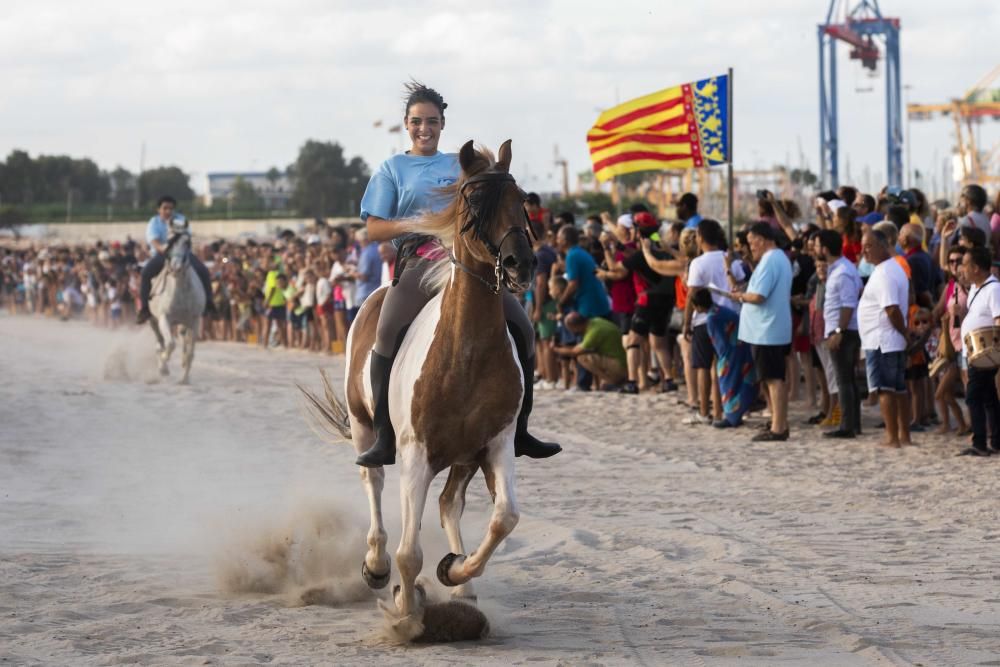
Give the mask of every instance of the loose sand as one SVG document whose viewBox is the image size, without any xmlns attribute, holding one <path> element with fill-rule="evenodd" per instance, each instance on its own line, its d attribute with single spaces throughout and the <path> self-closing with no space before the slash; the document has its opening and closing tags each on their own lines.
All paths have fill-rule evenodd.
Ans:
<svg viewBox="0 0 1000 667">
<path fill-rule="evenodd" d="M 1000 459 L 954 458 L 959 442 L 918 433 L 916 447 L 887 452 L 865 441 L 825 443 L 811 427 L 795 426 L 790 443 L 748 444 L 751 432 L 683 426 L 673 397 L 540 393 L 533 422 L 538 433 L 560 439 L 566 451 L 553 461 L 517 461 L 522 520 L 476 585 L 493 633 L 484 642 L 402 647 L 384 641 L 375 597 L 359 581 L 367 510 L 349 445 L 321 441 L 304 420 L 295 381 L 318 387 L 318 363 L 337 377 L 343 360 L 224 344 L 199 344 L 190 387 L 145 383 L 153 377 L 149 331 L 112 334 L 86 325 L 1 316 L 0 321 L 0 664 L 283 664 L 473 664 L 592 665 L 741 664 L 1000 664 Z M 464 527 L 468 544 L 478 542 L 490 505 L 481 478 L 473 482 Z M 447 547 L 431 500 L 424 523 L 425 573 L 430 576 Z M 391 545 L 399 539 L 397 477 L 391 470 L 385 492 Z"/>
</svg>

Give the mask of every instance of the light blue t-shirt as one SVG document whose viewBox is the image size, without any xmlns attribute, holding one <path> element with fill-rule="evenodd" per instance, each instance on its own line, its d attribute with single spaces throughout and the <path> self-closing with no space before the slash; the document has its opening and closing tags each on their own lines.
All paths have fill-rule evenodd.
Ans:
<svg viewBox="0 0 1000 667">
<path fill-rule="evenodd" d="M 438 152 L 432 156 L 420 156 L 403 153 L 397 154 L 384 161 L 370 180 L 361 202 L 361 219 L 366 222 L 370 215 L 389 220 L 413 217 L 424 212 L 435 212 L 447 206 L 450 200 L 437 189 L 453 184 L 458 178 L 460 171 L 457 155 Z"/>
<path fill-rule="evenodd" d="M 781 249 L 773 249 L 764 254 L 759 264 L 752 273 L 746 292 L 765 296 L 765 301 L 761 304 L 744 303 L 740 316 L 738 335 L 739 340 L 756 345 L 790 345 L 792 338 L 791 295 L 792 273 L 791 263 Z"/>
<path fill-rule="evenodd" d="M 595 275 L 596 265 L 592 256 L 587 252 L 578 246 L 574 246 L 566 253 L 566 280 L 571 281 L 578 281 L 578 287 L 574 294 L 575 308 L 583 316 L 589 318 L 607 315 L 611 311 L 607 292 L 603 284 Z"/>
<path fill-rule="evenodd" d="M 155 248 L 152 244 L 152 240 L 157 240 L 163 244 L 169 243 L 170 225 L 158 215 L 154 215 L 149 221 L 146 232 L 146 238 L 150 251 L 152 257 L 158 254 Z M 184 225 L 187 219 L 182 215 L 176 213 L 173 218 L 174 224 Z"/>
<path fill-rule="evenodd" d="M 688 219 L 685 223 L 685 229 L 696 229 L 698 225 L 704 218 L 699 214 L 696 213 Z"/>
<path fill-rule="evenodd" d="M 379 243 L 371 243 L 362 250 L 359 258 L 357 270 L 361 275 L 356 282 L 355 298 L 358 306 L 372 293 L 381 286 L 382 260 L 378 248 Z"/>
</svg>

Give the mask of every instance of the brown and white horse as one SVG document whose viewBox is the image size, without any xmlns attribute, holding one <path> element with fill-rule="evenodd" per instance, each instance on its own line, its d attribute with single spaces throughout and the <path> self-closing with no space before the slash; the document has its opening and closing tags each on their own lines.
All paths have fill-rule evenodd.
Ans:
<svg viewBox="0 0 1000 667">
<path fill-rule="evenodd" d="M 523 209 L 524 194 L 509 173 L 511 150 L 509 140 L 502 145 L 495 163 L 488 152 L 475 150 L 470 140 L 459 153 L 462 174 L 452 187 L 453 202 L 442 211 L 406 224 L 414 231 L 437 236 L 452 254 L 435 269 L 441 288 L 408 329 L 395 359 L 390 382 L 390 416 L 396 432 L 400 467 L 402 535 L 395 555 L 402 583 L 394 591 L 396 610 L 389 610 L 397 630 L 418 634 L 423 614 L 423 595 L 414 584 L 424 562 L 418 534 L 431 479 L 447 467 L 451 470 L 440 500 L 440 517 L 452 552 L 441 560 L 436 573 L 443 584 L 456 587 L 453 596 L 473 598 L 470 579 L 481 575 L 490 556 L 517 524 L 519 515 L 514 486 L 514 432 L 523 393 L 522 372 L 503 312 L 502 289 L 525 290 L 532 282 L 536 261 L 528 235 L 528 222 Z M 369 362 L 385 288 L 372 294 L 362 306 L 348 336 L 345 381 L 346 409 L 326 386 L 326 401 L 304 392 L 329 426 L 351 439 L 360 454 L 374 444 Z M 362 575 L 373 589 L 387 585 L 391 568 L 381 510 L 384 469 L 361 467 L 360 472 L 369 500 L 372 517 Z M 495 507 L 482 543 L 467 556 L 459 529 L 468 484 L 481 467 Z"/>
</svg>

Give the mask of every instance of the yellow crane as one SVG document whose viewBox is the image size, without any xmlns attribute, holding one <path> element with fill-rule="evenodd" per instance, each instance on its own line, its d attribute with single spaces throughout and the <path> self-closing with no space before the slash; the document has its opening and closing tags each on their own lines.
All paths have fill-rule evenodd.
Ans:
<svg viewBox="0 0 1000 667">
<path fill-rule="evenodd" d="M 907 112 L 910 120 L 928 120 L 938 115 L 951 117 L 954 124 L 956 139 L 956 153 L 959 158 L 963 186 L 974 183 L 984 185 L 1000 182 L 1000 142 L 987 151 L 981 151 L 978 147 L 973 125 L 985 118 L 1000 119 L 1000 88 L 992 88 L 993 84 L 1000 76 L 1000 64 L 993 70 L 965 92 L 962 98 L 939 104 L 907 104 Z"/>
</svg>

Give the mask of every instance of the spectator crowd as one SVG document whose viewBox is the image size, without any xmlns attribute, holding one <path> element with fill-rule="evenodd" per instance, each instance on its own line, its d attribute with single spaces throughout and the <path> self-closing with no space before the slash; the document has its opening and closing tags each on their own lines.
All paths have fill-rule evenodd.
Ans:
<svg viewBox="0 0 1000 667">
<path fill-rule="evenodd" d="M 997 369 L 989 367 L 969 333 L 1000 325 L 1000 194 L 991 204 L 983 187 L 968 185 L 957 202 L 930 201 L 917 189 L 866 194 L 848 186 L 816 195 L 807 217 L 796 203 L 763 190 L 757 193 L 758 215 L 729 238 L 720 222 L 699 216 L 697 196 L 687 192 L 676 204 L 676 220 L 661 221 L 640 203 L 620 217 L 595 213 L 579 223 L 572 212 L 550 213 L 535 194 L 524 205 L 537 233 L 538 273 L 523 302 L 536 327 L 536 390 L 651 392 L 669 394 L 691 410 L 685 423 L 720 429 L 741 428 L 748 412 L 762 410 L 768 419 L 753 441 L 784 441 L 790 437 L 789 403 L 802 402 L 814 415 L 794 429 L 820 427 L 827 438 L 848 439 L 862 436 L 862 404 L 878 405 L 882 446 L 899 447 L 913 443 L 913 434 L 931 429 L 956 435 L 965 455 L 986 456 L 1000 452 L 1000 410 Z M 275 241 L 195 241 L 195 252 L 211 276 L 211 306 L 201 334 L 208 339 L 331 353 L 342 351 L 352 319 L 366 296 L 392 279 L 395 252 L 391 243 L 370 243 L 362 226 L 331 227 L 319 221 L 304 234 L 284 233 Z M 85 245 L 12 245 L 0 248 L 0 297 L 9 312 L 85 318 L 113 329 L 135 320 L 142 267 L 150 258 L 147 244 L 131 241 Z"/>
</svg>

